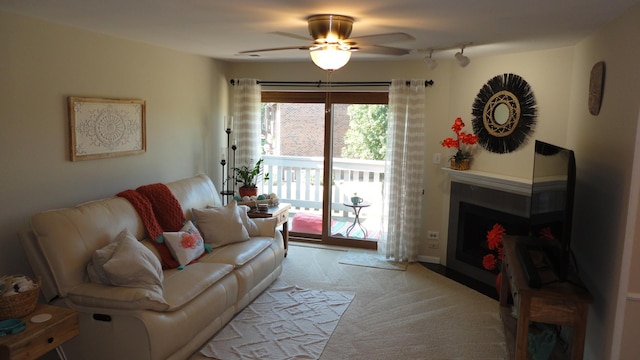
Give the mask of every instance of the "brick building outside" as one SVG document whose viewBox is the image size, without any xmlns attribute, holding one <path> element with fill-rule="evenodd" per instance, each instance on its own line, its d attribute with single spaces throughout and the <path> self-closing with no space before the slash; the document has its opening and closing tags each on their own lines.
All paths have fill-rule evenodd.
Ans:
<svg viewBox="0 0 640 360">
<path fill-rule="evenodd" d="M 264 150 L 265 154 L 273 155 L 312 157 L 322 157 L 324 153 L 324 104 L 311 104 L 281 103 L 267 106 L 262 133 L 266 143 Z M 347 111 L 349 104 L 335 104 L 333 108 L 334 114 L 334 157 L 341 157 L 345 134 L 349 128 L 349 118 Z M 280 117 L 280 124 L 277 123 L 276 107 L 279 107 Z M 279 150 L 277 144 L 279 139 Z"/>
</svg>

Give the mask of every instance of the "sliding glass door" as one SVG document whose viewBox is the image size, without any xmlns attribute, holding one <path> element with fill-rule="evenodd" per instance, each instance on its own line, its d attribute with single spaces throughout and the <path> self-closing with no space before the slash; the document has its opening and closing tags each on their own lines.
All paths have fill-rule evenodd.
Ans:
<svg viewBox="0 0 640 360">
<path fill-rule="evenodd" d="M 298 240 L 368 248 L 375 248 L 380 231 L 380 215 L 382 204 L 383 161 L 385 152 L 387 93 L 321 93 L 263 92 L 262 140 L 264 163 L 271 176 L 265 191 L 276 193 L 282 202 L 291 203 L 290 226 L 290 236 Z"/>
</svg>

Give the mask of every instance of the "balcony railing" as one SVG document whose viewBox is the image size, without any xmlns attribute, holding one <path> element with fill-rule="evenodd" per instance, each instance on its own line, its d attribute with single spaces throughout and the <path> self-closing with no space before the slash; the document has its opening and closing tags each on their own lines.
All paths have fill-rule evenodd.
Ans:
<svg viewBox="0 0 640 360">
<path fill-rule="evenodd" d="M 323 191 L 323 175 L 324 159 L 319 157 L 277 156 L 263 155 L 265 169 L 270 175 L 270 180 L 265 183 L 262 188 L 262 193 L 276 193 L 281 202 L 291 203 L 293 208 L 315 211 L 320 211 L 322 207 Z M 342 212 L 347 216 L 351 209 L 343 205 L 344 202 L 349 202 L 354 193 L 372 203 L 372 210 L 377 213 L 382 203 L 382 189 L 384 177 L 384 161 L 372 160 L 360 160 L 336 158 L 333 162 L 332 195 L 332 207 L 333 212 Z"/>
</svg>

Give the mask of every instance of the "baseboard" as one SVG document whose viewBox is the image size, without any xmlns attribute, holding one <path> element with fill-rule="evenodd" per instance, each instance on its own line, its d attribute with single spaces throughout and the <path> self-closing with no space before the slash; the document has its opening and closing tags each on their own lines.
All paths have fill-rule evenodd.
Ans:
<svg viewBox="0 0 640 360">
<path fill-rule="evenodd" d="M 417 260 L 420 262 L 423 262 L 436 264 L 440 264 L 440 257 L 428 256 L 419 255 Z"/>
</svg>

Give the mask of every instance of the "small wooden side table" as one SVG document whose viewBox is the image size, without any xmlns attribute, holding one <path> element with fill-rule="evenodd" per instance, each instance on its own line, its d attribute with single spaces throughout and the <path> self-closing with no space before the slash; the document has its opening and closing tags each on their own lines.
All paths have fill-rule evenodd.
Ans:
<svg viewBox="0 0 640 360">
<path fill-rule="evenodd" d="M 285 258 L 287 255 L 289 234 L 288 227 L 289 211 L 292 205 L 285 203 L 281 203 L 277 205 L 269 207 L 267 212 L 263 212 L 253 209 L 247 213 L 250 218 L 269 218 L 273 217 L 277 218 L 277 222 L 276 226 L 282 225 L 282 233 L 284 242 Z"/>
<path fill-rule="evenodd" d="M 593 298 L 586 288 L 574 284 L 582 284 L 575 273 L 571 271 L 569 277 L 573 282 L 560 282 L 540 288 L 530 288 L 526 281 L 516 248 L 517 237 L 506 236 L 503 241 L 504 255 L 502 266 L 503 277 L 500 289 L 500 311 L 505 330 L 505 336 L 511 359 L 524 360 L 528 359 L 528 336 L 530 322 L 536 322 L 569 326 L 573 329 L 570 359 L 577 360 L 583 358 L 589 304 L 593 302 Z M 518 318 L 516 321 L 511 315 L 511 308 L 509 298 L 509 293 L 518 310 Z M 556 358 L 554 353 L 551 358 Z"/>
<path fill-rule="evenodd" d="M 62 307 L 43 304 L 38 304 L 34 311 L 22 319 L 26 325 L 26 329 L 18 334 L 9 335 L 0 338 L 0 360 L 19 360 L 35 359 L 54 349 L 58 352 L 60 359 L 67 359 L 61 345 L 73 338 L 79 334 L 79 322 L 77 313 L 70 309 Z M 52 316 L 49 320 L 39 323 L 30 322 L 33 317 L 42 314 L 51 314 Z"/>
</svg>

